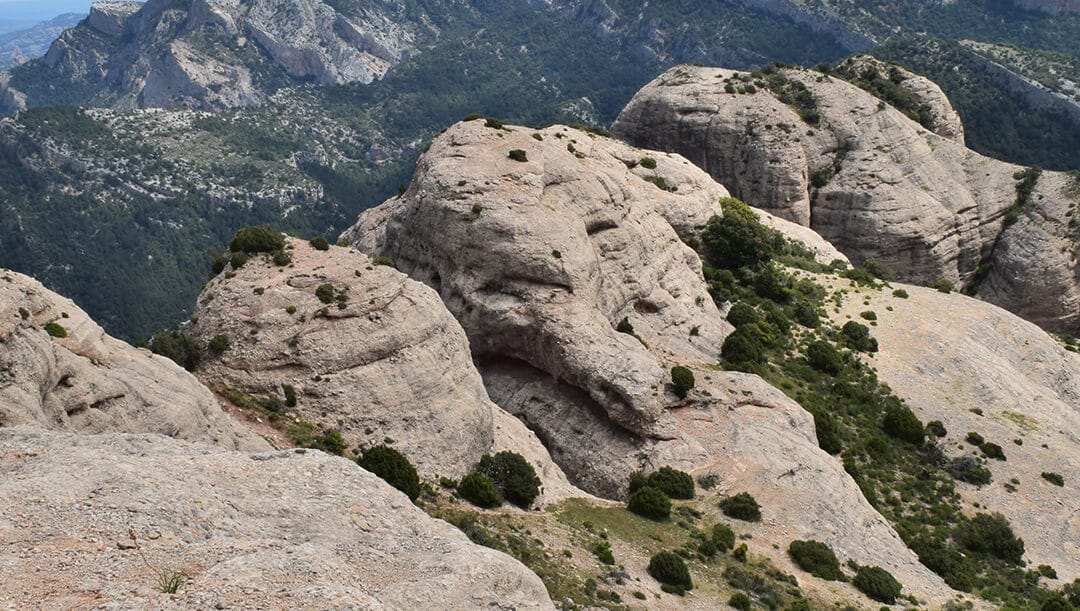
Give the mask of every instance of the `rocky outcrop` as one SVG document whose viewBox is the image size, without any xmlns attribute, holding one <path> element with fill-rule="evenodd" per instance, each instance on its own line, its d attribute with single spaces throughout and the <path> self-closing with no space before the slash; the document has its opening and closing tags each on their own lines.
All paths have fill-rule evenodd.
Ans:
<svg viewBox="0 0 1080 611">
<path fill-rule="evenodd" d="M 1002 447 L 1007 461 L 987 460 L 985 465 L 993 474 L 993 483 L 982 487 L 961 483 L 956 484 L 966 504 L 975 511 L 998 511 L 1005 515 L 1025 544 L 1025 557 L 1031 566 L 1052 565 L 1064 583 L 1080 576 L 1080 518 L 1076 504 L 1076 486 L 1080 484 L 1080 435 L 1076 434 L 1080 415 L 1080 356 L 1034 325 L 992 305 L 956 294 L 946 295 L 931 289 L 903 286 L 909 298 L 896 298 L 890 290 L 880 291 L 851 287 L 836 320 L 841 322 L 871 308 L 878 318 L 872 330 L 880 349 L 871 361 L 882 381 L 907 402 L 923 422 L 941 420 L 948 434 L 938 443 L 948 457 L 981 455 L 976 447 L 964 441 L 970 431 Z M 1043 472 L 1060 474 L 1065 480 L 1061 488 L 1040 477 Z"/>
<path fill-rule="evenodd" d="M 268 450 L 269 445 L 253 433 L 234 423 L 222 410 L 215 397 L 192 376 L 170 360 L 111 338 L 71 301 L 58 296 L 24 275 L 0 270 L 0 427 L 24 425 L 84 433 L 118 432 L 151 433 L 244 450 Z"/>
<path fill-rule="evenodd" d="M 943 602 L 949 590 L 913 556 L 883 518 L 872 509 L 840 465 L 817 447 L 812 418 L 794 402 L 755 376 L 715 370 L 722 338 L 731 330 L 705 291 L 698 257 L 679 237 L 690 239 L 709 216 L 720 213 L 716 201 L 727 192 L 683 158 L 633 148 L 610 139 L 559 126 L 538 130 L 516 127 L 497 129 L 478 121 L 455 125 L 432 143 L 406 193 L 366 213 L 344 236 L 363 250 L 393 257 L 399 268 L 433 286 L 465 328 L 491 398 L 533 428 L 574 483 L 591 492 L 610 497 L 623 497 L 629 472 L 668 465 L 701 475 L 716 474 L 723 494 L 749 489 L 759 498 L 773 499 L 762 530 L 754 532 L 755 551 L 770 555 L 783 567 L 791 560 L 770 551 L 800 536 L 824 540 L 859 562 L 885 565 L 921 598 Z M 693 368 L 698 386 L 687 400 L 679 400 L 670 388 L 670 366 L 681 363 Z M 624 317 L 638 337 L 614 330 Z M 516 150 L 525 151 L 524 162 L 507 157 Z"/>
<path fill-rule="evenodd" d="M 229 348 L 219 356 L 203 360 L 196 374 L 209 385 L 220 390 L 232 389 L 258 396 L 278 397 L 287 415 L 341 432 L 350 447 L 394 443 L 427 477 L 458 477 L 469 471 L 482 454 L 510 448 L 529 457 L 545 481 L 545 501 L 566 496 L 572 489 L 534 436 L 491 403 L 472 361 L 464 331 L 432 290 L 386 265 L 374 265 L 371 259 L 348 248 L 332 246 L 326 251 L 316 250 L 304 241 L 288 238 L 287 247 L 293 261 L 286 267 L 273 265 L 268 255 L 257 256 L 238 269 L 230 268 L 209 282 L 199 300 L 191 333 L 203 345 L 219 334 L 229 338 Z"/>
<path fill-rule="evenodd" d="M 781 70 L 771 86 L 730 70 L 681 66 L 662 75 L 636 95 L 613 126 L 613 132 L 634 144 L 681 153 L 748 203 L 813 229 L 859 264 L 871 258 L 886 262 L 904 279 L 925 284 L 942 277 L 962 285 L 978 281 L 977 270 L 1002 266 L 998 273 L 1011 273 L 1007 293 L 1001 283 L 978 293 L 1014 312 L 1030 311 L 1029 302 L 1041 302 L 1033 319 L 1048 328 L 1080 333 L 1080 316 L 1075 305 L 1080 285 L 1074 239 L 1058 231 L 1039 230 L 1043 218 L 1058 226 L 1069 221 L 1062 214 L 1074 201 L 1075 195 L 1056 187 L 1067 177 L 1044 172 L 1036 197 L 1018 203 L 1019 167 L 980 156 L 952 140 L 930 133 L 895 109 L 853 85 L 832 76 L 803 70 Z M 1034 260 L 1026 260 L 1031 270 L 1017 275 L 1018 259 L 1003 259 L 1010 242 L 1029 252 L 1063 252 L 1053 258 L 1062 271 L 1055 273 L 1057 290 L 1049 291 Z M 805 87 L 820 121 L 808 126 L 778 92 Z M 1019 211 L 1028 221 L 1006 228 L 1007 210 Z M 925 99 L 936 98 L 928 87 Z"/>
<path fill-rule="evenodd" d="M 0 566 L 0 601 L 13 607 L 224 608 L 326 608 L 553 609 L 545 588 L 535 574 L 509 556 L 471 543 L 464 534 L 445 522 L 428 517 L 402 494 L 348 460 L 317 452 L 289 451 L 252 455 L 191 445 L 155 436 L 104 435 L 84 436 L 19 428 L 0 428 L 0 542 L 6 559 Z M 159 575 L 175 571 L 183 574 L 178 593 L 165 596 L 154 589 Z M 128 530 L 135 533 L 140 549 L 134 549 Z"/>
<path fill-rule="evenodd" d="M 436 31 L 430 21 L 421 18 L 410 21 L 399 18 L 400 7 L 385 5 L 345 6 L 314 0 L 260 0 L 252 3 L 229 0 L 151 0 L 147 2 L 111 2 L 95 4 L 89 17 L 79 26 L 62 34 L 40 63 L 27 72 L 27 81 L 64 81 L 92 94 L 94 104 L 121 107 L 180 107 L 208 109 L 251 105 L 262 102 L 278 87 L 289 82 L 312 81 L 322 84 L 368 83 L 382 76 L 389 68 L 415 52 L 417 38 L 433 35 Z"/>
</svg>

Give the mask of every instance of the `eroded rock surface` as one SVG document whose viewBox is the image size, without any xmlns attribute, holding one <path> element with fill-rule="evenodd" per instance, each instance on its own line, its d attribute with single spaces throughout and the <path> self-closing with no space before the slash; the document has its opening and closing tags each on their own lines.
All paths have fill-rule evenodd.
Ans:
<svg viewBox="0 0 1080 611">
<path fill-rule="evenodd" d="M 484 453 L 509 447 L 529 457 L 545 481 L 546 498 L 560 498 L 570 490 L 562 473 L 554 466 L 535 437 L 491 402 L 472 362 L 467 337 L 433 290 L 388 266 L 374 264 L 370 258 L 351 249 L 332 245 L 327 251 L 316 250 L 305 241 L 288 238 L 287 247 L 293 261 L 287 266 L 275 266 L 268 255 L 254 256 L 238 270 L 230 268 L 207 284 L 197 306 L 192 333 L 203 345 L 219 334 L 229 338 L 230 347 L 219 356 L 203 360 L 197 375 L 217 390 L 234 389 L 257 397 L 277 397 L 287 415 L 340 431 L 350 447 L 389 443 L 403 451 L 425 476 L 462 476 Z M 286 386 L 295 393 L 296 405 L 290 407 Z"/>
<path fill-rule="evenodd" d="M 1008 518 L 1017 535 L 1024 539 L 1029 565 L 1051 564 L 1064 583 L 1080 576 L 1080 514 L 1077 510 L 1077 487 L 1080 483 L 1080 354 L 1065 350 L 1064 345 L 1044 331 L 1010 313 L 978 300 L 919 287 L 903 286 L 910 298 L 897 298 L 889 291 L 853 290 L 837 318 L 842 321 L 868 309 L 863 302 L 868 296 L 878 324 L 871 329 L 880 349 L 871 361 L 880 379 L 909 404 L 923 422 L 941 420 L 948 434 L 938 443 L 948 457 L 983 455 L 964 439 L 970 431 L 1003 448 L 1006 461 L 987 460 L 985 465 L 993 473 L 993 482 L 981 488 L 962 483 L 956 484 L 968 506 L 974 511 L 999 511 Z M 1065 487 L 1057 487 L 1041 477 L 1042 472 L 1056 473 L 1064 477 Z M 1013 493 L 1003 486 L 1007 483 L 1016 487 Z"/>
<path fill-rule="evenodd" d="M 754 549 L 789 567 L 790 560 L 771 549 L 801 537 L 823 539 L 847 557 L 887 567 L 921 598 L 944 602 L 950 590 L 917 560 L 882 517 L 866 501 L 839 463 L 818 448 L 810 415 L 758 377 L 715 370 L 722 338 L 731 330 L 706 293 L 697 256 L 678 236 L 690 238 L 709 216 L 720 212 L 716 201 L 727 193 L 684 159 L 629 147 L 619 142 L 559 126 L 538 130 L 516 127 L 497 129 L 476 121 L 456 125 L 435 140 L 404 195 L 366 213 L 344 236 L 366 251 L 393 257 L 401 270 L 432 285 L 463 324 L 492 399 L 533 428 L 574 483 L 593 493 L 622 498 L 630 471 L 670 465 L 699 475 L 716 474 L 723 494 L 749 490 L 770 504 L 762 534 L 754 533 Z M 686 400 L 679 400 L 670 387 L 670 366 L 681 363 L 693 368 L 698 386 Z M 641 339 L 614 330 L 624 316 Z M 525 162 L 508 158 L 514 150 L 525 151 Z M 664 178 L 665 191 L 647 179 Z M 828 248 L 819 244 L 820 257 L 829 260 Z M 655 168 L 643 167 L 645 157 L 657 162 Z"/>
<path fill-rule="evenodd" d="M 150 435 L 76 435 L 20 428 L 0 428 L 0 546 L 5 560 L 0 565 L 0 601 L 13 607 L 226 608 L 249 607 L 271 609 L 326 608 L 553 609 L 542 582 L 522 564 L 499 552 L 475 545 L 453 526 L 427 516 L 405 496 L 351 461 L 312 450 L 249 454 L 196 446 Z M 182 572 L 185 576 L 177 594 L 167 595 L 155 591 L 156 569 Z M 129 528 L 135 532 L 147 563 L 131 545 Z"/>
<path fill-rule="evenodd" d="M 267 450 L 270 445 L 226 416 L 212 393 L 174 362 L 110 337 L 71 301 L 49 291 L 33 279 L 14 272 L 0 270 L 0 426 L 28 425 L 84 433 L 118 432 L 151 433 L 245 450 Z M 66 337 L 52 337 L 45 329 L 51 322 L 55 334 L 66 333 Z"/>
<path fill-rule="evenodd" d="M 796 111 L 766 87 L 747 88 L 753 81 L 734 80 L 737 71 L 681 66 L 666 72 L 639 92 L 616 121 L 612 132 L 636 145 L 681 153 L 726 186 L 737 197 L 786 219 L 811 227 L 859 265 L 871 258 L 887 262 L 903 279 L 926 284 L 943 277 L 961 286 L 974 282 L 981 296 L 1051 329 L 1080 333 L 1080 267 L 1075 230 L 1070 230 L 1064 212 L 1075 205 L 1076 195 L 1060 187 L 1069 177 L 1044 171 L 1032 197 L 1018 202 L 1021 167 L 980 156 L 953 139 L 938 136 L 863 90 L 833 76 L 802 70 L 780 70 L 779 77 L 806 87 L 821 121 L 809 126 Z M 924 97 L 944 120 L 952 111 L 931 85 L 913 77 L 903 82 L 925 84 Z M 979 284 L 980 266 L 999 276 L 995 282 Z M 1007 225 L 1008 211 L 1019 203 L 1021 223 Z M 1045 265 L 1036 254 L 1057 253 Z"/>
</svg>

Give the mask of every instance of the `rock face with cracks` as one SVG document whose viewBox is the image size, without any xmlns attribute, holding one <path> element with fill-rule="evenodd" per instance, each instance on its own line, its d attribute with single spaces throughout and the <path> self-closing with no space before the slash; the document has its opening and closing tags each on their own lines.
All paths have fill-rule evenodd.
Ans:
<svg viewBox="0 0 1080 611">
<path fill-rule="evenodd" d="M 289 238 L 286 245 L 292 260 L 288 266 L 275 266 L 269 255 L 255 255 L 239 269 L 229 268 L 206 285 L 196 310 L 192 333 L 204 345 L 220 334 L 229 338 L 229 348 L 219 355 L 202 360 L 197 375 L 214 388 L 238 390 L 257 397 L 278 397 L 285 415 L 340 431 L 349 447 L 376 445 L 390 440 L 427 476 L 462 476 L 486 452 L 512 448 L 528 457 L 544 480 L 546 499 L 562 497 L 571 489 L 534 436 L 491 403 L 472 361 L 466 336 L 434 291 L 386 265 L 375 265 L 370 258 L 351 249 L 332 245 L 327 251 L 316 250 L 305 241 Z"/>
<path fill-rule="evenodd" d="M 818 538 L 859 563 L 886 566 L 922 599 L 944 602 L 950 590 L 915 558 L 880 514 L 869 505 L 839 463 L 818 448 L 810 414 L 756 376 L 714 370 L 722 341 L 730 329 L 706 292 L 697 255 L 684 244 L 709 217 L 721 212 L 716 202 L 727 192 L 682 158 L 633 148 L 612 140 L 559 126 L 538 130 L 512 126 L 501 129 L 477 121 L 458 124 L 435 140 L 404 195 L 368 212 L 343 236 L 367 251 L 393 257 L 400 269 L 434 286 L 465 329 L 492 399 L 533 428 L 574 483 L 595 494 L 623 498 L 629 472 L 669 465 L 692 473 L 719 475 L 721 492 L 751 491 L 768 505 L 760 543 L 786 544 L 792 538 Z M 676 363 L 692 367 L 698 384 L 686 400 L 678 400 L 670 386 L 670 367 Z M 639 337 L 614 330 L 623 317 Z M 778 565 L 791 566 L 784 554 L 773 554 Z M 525 151 L 524 162 L 509 157 L 516 150 Z"/>
<path fill-rule="evenodd" d="M 28 425 L 84 433 L 118 432 L 151 433 L 243 450 L 266 450 L 270 446 L 254 434 L 232 421 L 212 394 L 196 378 L 170 360 L 133 347 L 109 336 L 72 302 L 50 291 L 33 279 L 14 272 L 0 270 L 0 426 Z M 67 337 L 54 337 L 45 330 L 50 323 L 54 334 Z"/>
<path fill-rule="evenodd" d="M 402 494 L 349 460 L 315 451 L 288 451 L 254 454 L 202 447 L 151 435 L 79 435 L 18 428 L 0 428 L 0 540 L 5 560 L 0 565 L 0 601 L 13 607 L 224 608 L 249 607 L 269 609 L 326 608 L 553 609 L 540 578 L 509 556 L 474 544 L 454 526 L 427 516 Z M 154 588 L 161 571 L 183 573 L 178 593 L 166 596 Z M 132 546 L 129 529 L 135 532 L 142 554 Z"/>
<path fill-rule="evenodd" d="M 871 258 L 886 262 L 904 280 L 926 284 L 943 277 L 961 286 L 971 284 L 976 294 L 1050 329 L 1080 334 L 1080 266 L 1077 231 L 1065 213 L 1076 206 L 1078 190 L 1067 175 L 1043 171 L 1032 196 L 1022 197 L 1023 168 L 982 156 L 962 146 L 951 120 L 952 109 L 928 87 L 907 87 L 933 108 L 947 137 L 936 135 L 876 97 L 837 77 L 805 70 L 783 69 L 770 79 L 779 85 L 748 89 L 736 70 L 680 66 L 665 73 L 641 90 L 622 112 L 612 130 L 634 144 L 683 154 L 747 203 L 811 228 L 859 264 Z M 782 101 L 780 93 L 792 83 L 805 87 L 821 120 L 808 125 L 795 107 Z"/>
</svg>

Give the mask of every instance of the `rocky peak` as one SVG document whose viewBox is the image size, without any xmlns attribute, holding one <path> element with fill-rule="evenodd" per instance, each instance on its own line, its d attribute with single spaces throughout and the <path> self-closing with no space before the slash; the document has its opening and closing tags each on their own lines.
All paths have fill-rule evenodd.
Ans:
<svg viewBox="0 0 1080 611">
<path fill-rule="evenodd" d="M 291 261 L 285 266 L 274 265 L 269 255 L 257 255 L 237 269 L 231 267 L 207 284 L 199 300 L 191 332 L 202 345 L 221 335 L 229 339 L 229 348 L 217 357 L 204 359 L 196 374 L 210 386 L 222 392 L 239 391 L 257 397 L 275 397 L 284 405 L 285 416 L 339 431 L 350 448 L 392 443 L 410 458 L 426 477 L 461 477 L 483 454 L 510 448 L 528 457 L 545 483 L 545 501 L 562 497 L 573 491 L 533 434 L 491 402 L 472 362 L 466 335 L 432 290 L 386 264 L 341 246 L 318 251 L 305 241 L 289 238 L 286 248 Z"/>
<path fill-rule="evenodd" d="M 370 83 L 415 50 L 416 40 L 436 33 L 429 20 L 408 21 L 400 19 L 400 8 L 392 3 L 333 5 L 317 0 L 150 0 L 146 3 L 110 2 L 95 4 L 88 19 L 59 37 L 41 63 L 25 68 L 22 87 L 37 92 L 45 81 L 64 81 L 90 92 L 94 99 L 78 102 L 121 107 L 190 107 L 206 109 L 258 104 L 284 83 L 313 81 L 322 84 Z"/>
<path fill-rule="evenodd" d="M 621 114 L 612 131 L 633 144 L 681 153 L 750 204 L 815 230 L 858 264 L 872 258 L 885 262 L 903 279 L 924 284 L 945 278 L 1050 329 L 1080 333 L 1080 278 L 1076 231 L 1067 213 L 1077 205 L 1079 192 L 1066 174 L 1037 173 L 973 153 L 954 138 L 933 133 L 886 102 L 840 78 L 811 71 L 789 69 L 766 75 L 712 68 L 681 66 L 668 71 L 641 90 Z M 1021 273 L 1019 268 L 1043 269 L 1042 261 L 1054 261 L 1051 274 Z M 985 277 L 1001 273 L 1008 276 L 986 284 Z M 936 99 L 928 87 L 922 99 Z M 949 109 L 939 103 L 939 117 Z"/>
</svg>

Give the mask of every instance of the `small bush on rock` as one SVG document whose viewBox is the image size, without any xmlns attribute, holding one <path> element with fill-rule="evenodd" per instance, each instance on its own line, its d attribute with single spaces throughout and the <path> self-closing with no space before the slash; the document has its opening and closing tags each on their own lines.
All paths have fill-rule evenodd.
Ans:
<svg viewBox="0 0 1080 611">
<path fill-rule="evenodd" d="M 725 498 L 720 503 L 720 507 L 724 514 L 730 517 L 746 521 L 756 522 L 761 520 L 760 507 L 754 498 L 748 492 L 741 492 L 735 495 Z"/>
<path fill-rule="evenodd" d="M 229 336 L 225 334 L 217 334 L 209 342 L 207 348 L 209 352 L 216 355 L 220 355 L 229 349 L 231 344 Z"/>
<path fill-rule="evenodd" d="M 1053 472 L 1042 472 L 1041 477 L 1052 484 L 1060 487 L 1064 487 L 1064 478 L 1060 474 Z"/>
<path fill-rule="evenodd" d="M 695 379 L 692 371 L 684 366 L 674 366 L 671 370 L 671 378 L 674 386 L 675 394 L 681 399 L 685 398 L 690 390 L 694 388 L 695 384 Z"/>
<path fill-rule="evenodd" d="M 895 600 L 901 593 L 902 585 L 886 570 L 876 566 L 860 566 L 853 581 L 855 587 L 874 600 L 888 604 L 893 604 Z"/>
<path fill-rule="evenodd" d="M 958 543 L 969 550 L 979 553 L 987 553 L 1007 562 L 1023 566 L 1023 556 L 1025 548 L 1023 540 L 1015 536 L 1007 519 L 999 513 L 990 514 L 978 513 L 966 524 L 958 528 L 954 536 Z"/>
<path fill-rule="evenodd" d="M 789 546 L 788 553 L 799 567 L 816 577 L 827 580 L 842 581 L 845 577 L 840 568 L 839 561 L 829 546 L 818 541 L 812 540 L 794 540 Z"/>
<path fill-rule="evenodd" d="M 149 345 L 152 352 L 169 358 L 186 369 L 191 370 L 196 367 L 201 357 L 199 346 L 190 336 L 176 331 L 163 330 L 154 334 Z"/>
<path fill-rule="evenodd" d="M 728 605 L 740 611 L 749 611 L 752 607 L 752 602 L 748 595 L 742 592 L 736 592 L 729 598 Z"/>
<path fill-rule="evenodd" d="M 411 500 L 415 500 L 419 495 L 421 490 L 419 477 L 415 468 L 403 454 L 394 448 L 384 445 L 377 445 L 365 450 L 357 460 L 359 465 L 382 479 L 395 488 L 406 494 Z"/>
<path fill-rule="evenodd" d="M 876 352 L 878 348 L 877 340 L 871 337 L 868 327 L 854 321 L 849 321 L 841 328 L 841 333 L 844 343 L 854 350 L 865 352 Z"/>
<path fill-rule="evenodd" d="M 509 151 L 508 156 L 511 159 L 520 162 L 527 162 L 527 156 L 526 151 L 519 149 L 516 149 Z"/>
<path fill-rule="evenodd" d="M 499 496 L 491 479 L 484 474 L 473 472 L 462 478 L 457 487 L 457 492 L 466 500 L 482 508 L 495 508 L 501 506 L 502 500 Z"/>
<path fill-rule="evenodd" d="M 53 321 L 45 324 L 43 328 L 48 335 L 55 338 L 63 338 L 67 337 L 67 330 L 57 322 Z"/>
<path fill-rule="evenodd" d="M 670 516 L 671 506 L 670 498 L 663 492 L 649 486 L 644 486 L 629 496 L 627 507 L 629 511 L 655 521 L 664 521 Z"/>
<path fill-rule="evenodd" d="M 662 551 L 652 556 L 646 571 L 663 585 L 673 588 L 672 590 L 664 589 L 679 594 L 694 588 L 689 571 L 681 557 L 671 551 Z"/>
<path fill-rule="evenodd" d="M 314 249 L 322 251 L 328 251 L 330 246 L 327 240 L 323 237 L 319 236 L 311 239 L 309 243 Z"/>
</svg>

